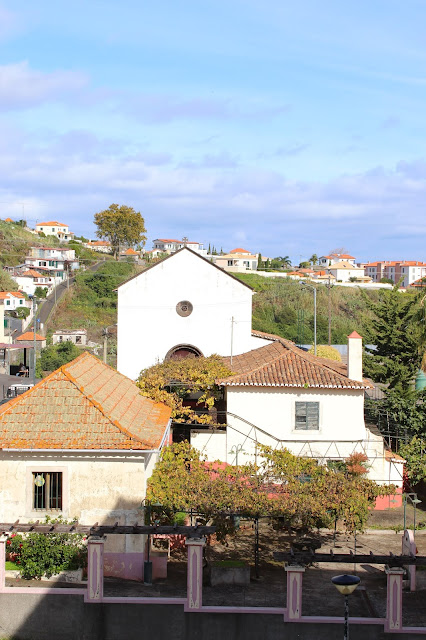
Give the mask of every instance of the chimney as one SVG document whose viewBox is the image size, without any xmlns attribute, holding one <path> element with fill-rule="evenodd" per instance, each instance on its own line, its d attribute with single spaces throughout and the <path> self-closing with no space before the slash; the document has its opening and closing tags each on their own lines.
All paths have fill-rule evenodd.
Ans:
<svg viewBox="0 0 426 640">
<path fill-rule="evenodd" d="M 362 337 L 354 330 L 348 337 L 348 357 L 347 376 L 352 380 L 362 382 L 363 378 L 362 369 Z"/>
</svg>

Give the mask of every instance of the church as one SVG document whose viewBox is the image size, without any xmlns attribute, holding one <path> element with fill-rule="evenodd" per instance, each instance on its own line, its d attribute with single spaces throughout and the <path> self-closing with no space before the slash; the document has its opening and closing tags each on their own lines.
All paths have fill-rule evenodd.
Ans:
<svg viewBox="0 0 426 640">
<path fill-rule="evenodd" d="M 364 396 L 371 383 L 362 376 L 362 338 L 354 331 L 348 338 L 348 365 L 311 355 L 284 338 L 252 330 L 252 300 L 254 293 L 250 287 L 185 246 L 121 285 L 118 289 L 118 371 L 135 380 L 142 370 L 166 359 L 184 357 L 189 354 L 197 356 L 220 355 L 234 375 L 216 382 L 224 389 L 225 425 L 216 429 L 196 428 L 190 430 L 190 442 L 210 460 L 219 460 L 233 464 L 258 461 L 258 444 L 280 448 L 286 447 L 296 455 L 314 457 L 324 464 L 349 457 L 354 452 L 364 453 L 368 457 L 369 477 L 382 484 L 393 483 L 402 488 L 403 459 L 386 449 L 382 436 L 366 427 L 364 419 Z"/>
</svg>

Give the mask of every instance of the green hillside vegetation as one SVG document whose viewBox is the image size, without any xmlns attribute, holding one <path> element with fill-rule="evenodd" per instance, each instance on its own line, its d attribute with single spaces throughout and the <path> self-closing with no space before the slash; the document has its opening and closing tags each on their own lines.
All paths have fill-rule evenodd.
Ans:
<svg viewBox="0 0 426 640">
<path fill-rule="evenodd" d="M 313 344 L 314 335 L 314 303 L 312 290 L 291 279 L 279 278 L 266 278 L 256 274 L 236 274 L 238 278 L 253 288 L 256 293 L 253 298 L 253 329 L 279 335 L 300 344 Z M 330 289 L 331 319 L 331 344 L 347 344 L 347 336 L 354 330 L 363 336 L 365 344 L 369 342 L 371 321 L 374 317 L 373 312 L 369 309 L 364 296 L 359 289 L 340 287 L 336 285 Z M 329 289 L 324 285 L 317 285 L 317 344 L 328 344 L 328 321 Z M 378 291 L 369 291 L 364 294 L 373 300 L 378 300 Z"/>
<path fill-rule="evenodd" d="M 39 246 L 56 247 L 60 246 L 59 240 L 53 236 L 48 236 L 44 237 L 31 233 L 18 223 L 10 223 L 0 220 L 0 265 L 15 266 L 24 262 L 25 257 L 28 255 L 30 246 Z"/>
<path fill-rule="evenodd" d="M 117 322 L 117 294 L 115 290 L 122 282 L 143 270 L 131 263 L 108 260 L 95 272 L 83 272 L 76 275 L 75 284 L 60 300 L 56 309 L 49 319 L 49 330 L 67 329 L 65 330 L 88 329 L 88 338 L 97 342 L 101 342 L 102 328 L 113 325 Z"/>
</svg>

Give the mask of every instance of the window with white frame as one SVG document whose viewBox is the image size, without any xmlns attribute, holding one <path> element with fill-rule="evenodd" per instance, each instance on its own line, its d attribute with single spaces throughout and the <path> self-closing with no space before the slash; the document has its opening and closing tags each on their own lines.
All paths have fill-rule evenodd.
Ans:
<svg viewBox="0 0 426 640">
<path fill-rule="evenodd" d="M 319 430 L 319 402 L 303 402 L 295 401 L 295 430 Z"/>
</svg>

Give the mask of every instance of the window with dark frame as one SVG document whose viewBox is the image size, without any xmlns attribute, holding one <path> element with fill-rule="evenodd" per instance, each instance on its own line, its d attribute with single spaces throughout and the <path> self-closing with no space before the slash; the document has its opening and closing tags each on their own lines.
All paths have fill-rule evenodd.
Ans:
<svg viewBox="0 0 426 640">
<path fill-rule="evenodd" d="M 38 471 L 32 473 L 33 479 L 33 510 L 40 510 L 47 511 L 54 510 L 58 511 L 62 510 L 62 472 L 46 472 Z"/>
<path fill-rule="evenodd" d="M 295 430 L 319 430 L 319 402 L 295 402 Z"/>
</svg>

